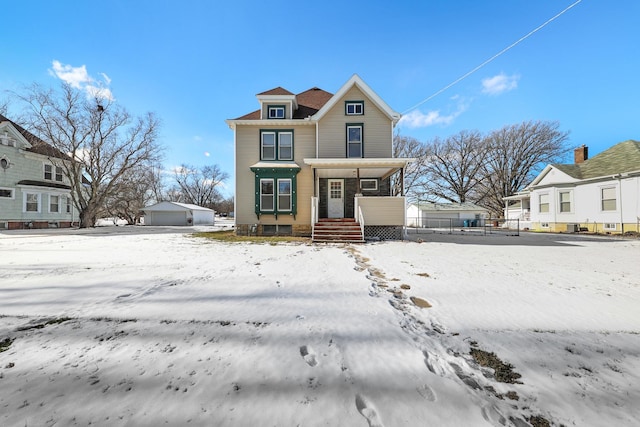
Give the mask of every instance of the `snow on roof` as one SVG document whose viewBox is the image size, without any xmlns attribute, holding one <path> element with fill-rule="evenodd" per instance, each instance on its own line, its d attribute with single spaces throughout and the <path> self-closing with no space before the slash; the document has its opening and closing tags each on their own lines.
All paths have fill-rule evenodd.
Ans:
<svg viewBox="0 0 640 427">
<path fill-rule="evenodd" d="M 192 204 L 181 203 L 177 202 L 163 201 L 151 206 L 141 209 L 144 211 L 173 211 L 186 210 L 209 211 L 213 211 L 211 209 Z"/>
</svg>

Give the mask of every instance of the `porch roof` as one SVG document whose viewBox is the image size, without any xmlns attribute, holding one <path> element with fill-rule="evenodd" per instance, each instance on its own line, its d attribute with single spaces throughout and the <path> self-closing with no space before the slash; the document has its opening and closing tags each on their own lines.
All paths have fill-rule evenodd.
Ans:
<svg viewBox="0 0 640 427">
<path fill-rule="evenodd" d="M 390 176 L 405 167 L 416 159 L 410 158 L 304 158 L 304 163 L 317 170 L 317 175 L 322 178 L 351 178 L 355 177 L 364 178 L 385 178 Z"/>
</svg>

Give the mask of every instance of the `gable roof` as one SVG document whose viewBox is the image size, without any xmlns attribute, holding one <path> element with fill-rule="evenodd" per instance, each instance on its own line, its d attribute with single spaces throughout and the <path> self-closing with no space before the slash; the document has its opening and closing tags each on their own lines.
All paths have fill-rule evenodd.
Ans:
<svg viewBox="0 0 640 427">
<path fill-rule="evenodd" d="M 402 115 L 396 112 L 387 104 L 355 73 L 338 91 L 327 103 L 326 102 L 314 117 L 317 121 L 328 112 L 346 93 L 349 90 L 354 86 L 358 87 L 367 97 L 395 123 L 399 121 Z"/>
<path fill-rule="evenodd" d="M 628 140 L 617 144 L 580 164 L 553 164 L 552 166 L 575 179 L 588 179 L 628 172 L 636 171 L 640 170 L 640 141 Z"/>
<path fill-rule="evenodd" d="M 266 91 L 262 92 L 256 95 L 294 95 L 294 94 L 287 90 L 281 87 L 276 87 L 276 88 Z"/>
<path fill-rule="evenodd" d="M 68 156 L 63 153 L 59 150 L 47 143 L 8 118 L 0 114 L 0 122 L 7 122 L 11 124 L 25 139 L 31 146 L 25 149 L 27 151 L 43 155 L 50 157 L 54 157 L 62 159 L 68 159 Z"/>
<path fill-rule="evenodd" d="M 395 123 L 400 119 L 401 115 L 393 110 L 355 73 L 338 91 L 335 95 L 316 87 L 311 88 L 296 95 L 281 87 L 277 87 L 273 89 L 257 94 L 258 97 L 277 96 L 293 96 L 298 106 L 293 113 L 292 119 L 297 120 L 302 120 L 311 117 L 315 120 L 322 118 L 354 85 L 360 89 L 369 99 Z M 259 109 L 226 122 L 231 126 L 233 121 L 244 121 L 261 120 L 261 110 Z"/>
</svg>

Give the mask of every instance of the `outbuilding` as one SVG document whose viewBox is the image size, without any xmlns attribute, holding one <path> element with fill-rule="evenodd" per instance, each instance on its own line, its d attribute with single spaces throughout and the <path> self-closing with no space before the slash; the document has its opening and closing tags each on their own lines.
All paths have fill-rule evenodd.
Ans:
<svg viewBox="0 0 640 427">
<path fill-rule="evenodd" d="M 407 211 L 407 222 L 408 226 L 415 227 L 435 228 L 442 227 L 483 226 L 485 220 L 489 215 L 488 210 L 484 208 L 468 202 L 462 203 L 448 203 L 426 202 L 420 202 L 408 206 Z"/>
<path fill-rule="evenodd" d="M 204 225 L 214 225 L 215 221 L 215 211 L 210 209 L 195 205 L 175 202 L 163 201 L 143 209 L 144 213 L 144 224 L 151 226 L 181 226 Z"/>
</svg>

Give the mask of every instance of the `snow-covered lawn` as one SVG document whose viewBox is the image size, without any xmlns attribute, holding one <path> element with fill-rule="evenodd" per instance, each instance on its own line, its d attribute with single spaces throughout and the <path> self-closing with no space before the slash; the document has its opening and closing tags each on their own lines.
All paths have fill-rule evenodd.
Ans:
<svg viewBox="0 0 640 427">
<path fill-rule="evenodd" d="M 527 425 L 604 426 L 633 426 L 640 420 L 640 241 L 562 236 L 423 236 L 424 242 L 389 242 L 349 245 L 219 243 L 178 232 L 159 233 L 142 227 L 118 227 L 88 233 L 31 231 L 0 234 L 0 352 L 0 400 L 0 426 L 184 426 L 438 426 Z M 517 383 L 497 382 L 493 369 L 481 367 L 469 353 L 494 353 Z M 430 303 L 430 308 L 420 308 L 412 301 Z"/>
</svg>

